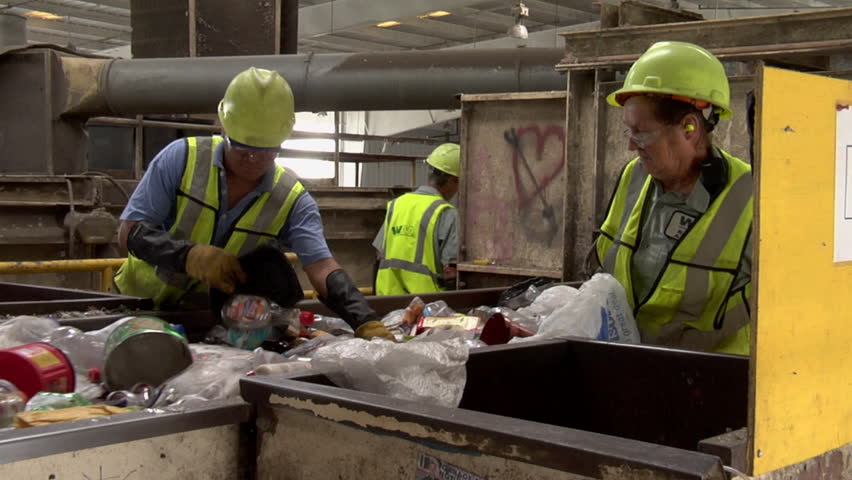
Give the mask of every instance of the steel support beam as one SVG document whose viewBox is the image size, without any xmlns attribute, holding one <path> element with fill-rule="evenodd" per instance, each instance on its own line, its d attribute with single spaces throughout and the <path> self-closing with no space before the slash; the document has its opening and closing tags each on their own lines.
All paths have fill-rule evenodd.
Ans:
<svg viewBox="0 0 852 480">
<path fill-rule="evenodd" d="M 852 29 L 852 7 L 804 13 L 747 18 L 688 22 L 575 32 L 562 34 L 566 44 L 565 57 L 557 67 L 558 71 L 579 68 L 592 68 L 604 58 L 625 57 L 625 62 L 629 63 L 658 40 L 684 41 L 698 44 L 714 52 L 721 49 L 750 49 L 758 53 L 772 50 L 772 46 L 814 44 L 831 41 L 850 41 L 849 34 Z"/>
</svg>

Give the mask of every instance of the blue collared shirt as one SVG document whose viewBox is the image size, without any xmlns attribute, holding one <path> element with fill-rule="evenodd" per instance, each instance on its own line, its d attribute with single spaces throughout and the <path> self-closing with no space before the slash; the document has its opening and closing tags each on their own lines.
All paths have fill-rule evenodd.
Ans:
<svg viewBox="0 0 852 480">
<path fill-rule="evenodd" d="M 162 225 L 165 230 L 171 229 L 176 217 L 176 195 L 186 163 L 186 142 L 181 138 L 164 147 L 152 161 L 121 215 L 121 220 L 146 221 Z M 302 264 L 307 265 L 332 256 L 324 237 L 322 221 L 316 201 L 306 191 L 296 201 L 284 226 L 277 237 L 283 246 L 297 254 Z M 258 196 L 272 189 L 274 178 L 274 168 L 265 174 L 258 186 L 238 202 L 233 208 L 228 209 L 226 173 L 224 166 L 224 141 L 217 146 L 214 155 L 214 164 L 220 169 L 220 207 L 212 244 L 221 247 L 226 244 L 235 223 Z"/>
</svg>

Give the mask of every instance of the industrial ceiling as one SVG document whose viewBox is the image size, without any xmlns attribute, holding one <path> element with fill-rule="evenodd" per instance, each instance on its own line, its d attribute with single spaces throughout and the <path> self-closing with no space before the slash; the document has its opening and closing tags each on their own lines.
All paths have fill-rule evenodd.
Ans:
<svg viewBox="0 0 852 480">
<path fill-rule="evenodd" d="M 299 53 L 356 52 L 448 48 L 505 38 L 507 30 L 514 22 L 511 8 L 518 2 L 509 0 L 301 0 L 299 4 Z M 28 43 L 51 43 L 75 48 L 87 52 L 117 52 L 122 56 L 129 56 L 127 47 L 131 42 L 130 0 L 13 0 L 0 4 L 0 11 L 28 16 Z M 699 13 L 708 19 L 750 16 L 851 6 L 852 0 L 649 0 L 661 6 L 677 4 L 682 8 Z M 585 0 L 523 0 L 529 10 L 529 16 L 525 21 L 530 33 L 552 34 L 554 46 L 560 46 L 554 32 L 599 20 L 599 1 Z"/>
</svg>

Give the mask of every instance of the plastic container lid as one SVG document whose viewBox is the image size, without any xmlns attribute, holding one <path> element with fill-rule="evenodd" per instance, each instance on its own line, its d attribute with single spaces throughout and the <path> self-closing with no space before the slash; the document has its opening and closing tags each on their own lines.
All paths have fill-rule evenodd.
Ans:
<svg viewBox="0 0 852 480">
<path fill-rule="evenodd" d="M 42 377 L 43 369 L 49 364 L 64 365 L 67 377 L 66 390 L 73 393 L 75 386 L 75 377 L 70 363 L 64 353 L 57 348 L 49 344 L 39 342 L 17 346 L 6 350 L 0 350 L 0 377 L 10 382 L 28 399 L 40 391 L 47 390 L 49 379 Z M 58 372 L 50 372 L 55 376 Z M 26 352 L 30 352 L 28 357 Z"/>
</svg>

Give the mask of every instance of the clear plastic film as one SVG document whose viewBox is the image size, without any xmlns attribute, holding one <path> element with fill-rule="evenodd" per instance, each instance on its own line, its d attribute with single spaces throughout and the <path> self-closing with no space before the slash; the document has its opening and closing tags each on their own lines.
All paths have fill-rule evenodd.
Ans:
<svg viewBox="0 0 852 480">
<path fill-rule="evenodd" d="M 328 371 L 331 379 L 338 386 L 366 392 L 388 395 L 396 398 L 430 403 L 450 407 L 457 407 L 461 400 L 466 380 L 466 364 L 469 347 L 464 336 L 453 330 L 419 337 L 406 343 L 394 343 L 389 341 L 353 339 L 328 345 L 314 353 L 312 366 Z"/>
</svg>

